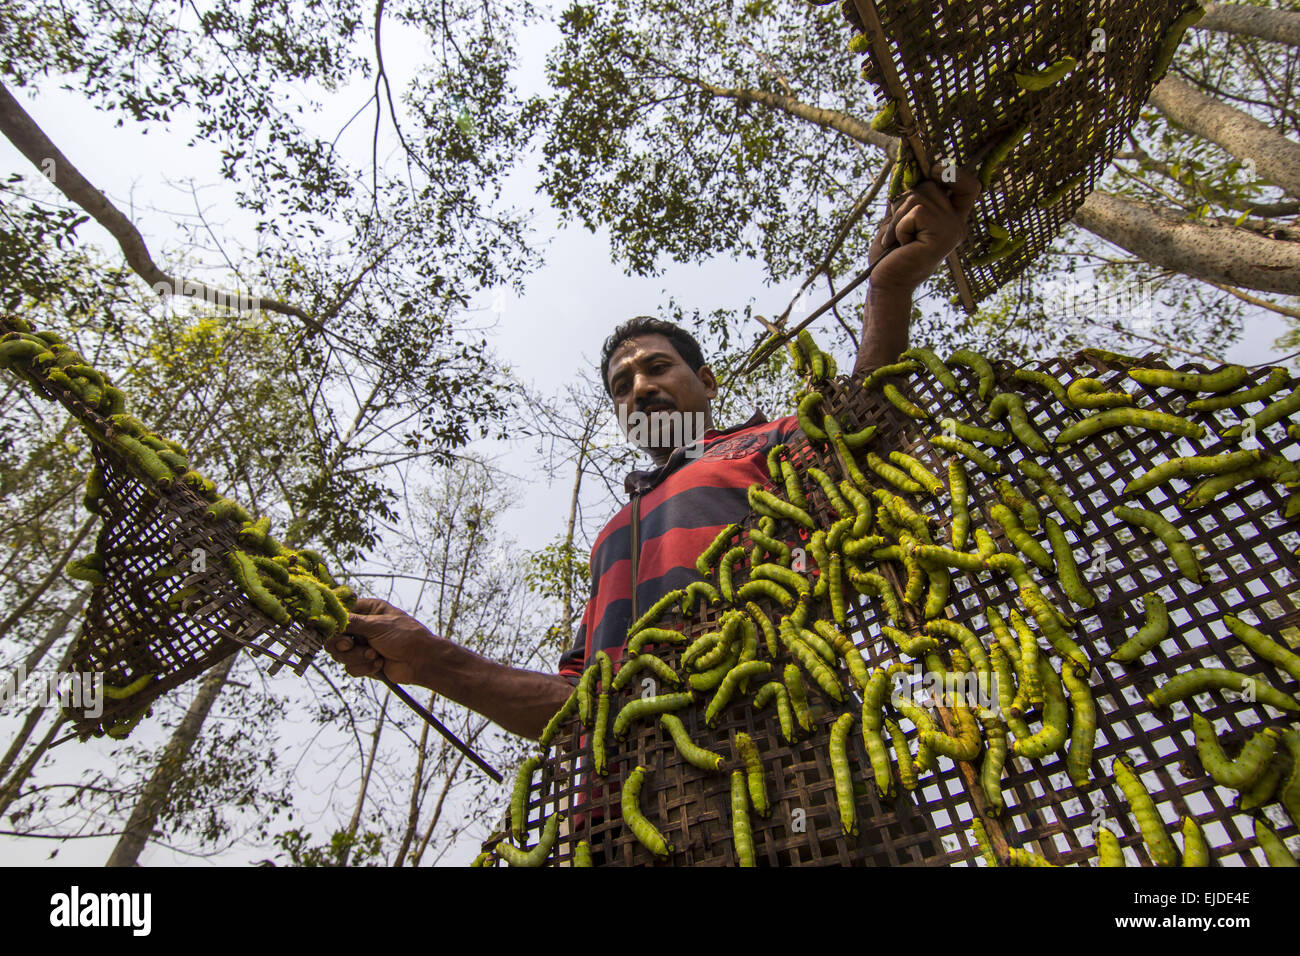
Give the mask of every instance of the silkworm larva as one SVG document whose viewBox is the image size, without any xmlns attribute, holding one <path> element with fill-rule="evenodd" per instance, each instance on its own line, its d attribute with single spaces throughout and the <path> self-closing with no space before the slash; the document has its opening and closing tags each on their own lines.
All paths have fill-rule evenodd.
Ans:
<svg viewBox="0 0 1300 956">
<path fill-rule="evenodd" d="M 1271 867 L 1296 867 L 1300 864 L 1291 853 L 1282 839 L 1260 818 L 1256 817 L 1254 823 L 1254 832 L 1257 843 L 1263 851 L 1266 859 Z"/>
<path fill-rule="evenodd" d="M 807 511 L 808 505 L 802 482 L 797 471 L 791 462 L 785 461 L 780 463 L 787 499 L 797 507 Z"/>
<path fill-rule="evenodd" d="M 977 442 L 998 447 L 1002 447 L 1010 443 L 1013 437 L 1010 433 L 1004 431 L 979 427 L 958 421 L 952 418 L 945 418 L 940 420 L 940 425 L 945 435 L 953 436 L 972 442 Z"/>
<path fill-rule="evenodd" d="M 783 479 L 783 471 L 782 467 L 781 456 L 786 451 L 786 445 L 782 444 L 778 444 L 770 448 L 767 454 L 766 459 L 767 466 L 770 478 L 774 485 L 778 485 L 782 483 Z M 708 572 L 700 572 L 703 574 Z"/>
<path fill-rule="evenodd" d="M 1195 583 L 1204 581 L 1204 574 L 1192 547 L 1174 525 L 1160 514 L 1142 509 L 1121 506 L 1117 506 L 1111 510 L 1114 515 L 1127 523 L 1141 527 L 1156 535 L 1166 547 L 1183 576 Z"/>
<path fill-rule="evenodd" d="M 847 626 L 847 611 L 846 600 L 843 588 L 843 560 L 840 554 L 836 553 L 831 555 L 828 579 L 829 596 L 834 622 L 840 626 Z"/>
<path fill-rule="evenodd" d="M 838 717 L 832 727 L 830 735 L 830 759 L 834 778 L 837 804 L 842 831 L 846 835 L 856 835 L 858 831 L 853 789 L 853 781 L 847 753 L 847 741 L 854 722 L 853 712 L 846 712 Z M 879 788 L 879 777 L 876 782 Z"/>
<path fill-rule="evenodd" d="M 976 844 L 988 866 L 995 867 L 999 865 L 987 833 L 982 821 L 978 816 L 971 820 L 971 828 L 976 840 Z"/>
<path fill-rule="evenodd" d="M 706 709 L 705 716 L 706 724 L 711 727 L 716 726 L 718 717 L 733 697 L 738 684 L 742 680 L 768 674 L 771 670 L 771 664 L 761 661 L 750 661 L 737 665 L 729 670 L 720 685 Z"/>
<path fill-rule="evenodd" d="M 879 476 L 901 491 L 912 494 L 920 494 L 924 492 L 923 486 L 903 471 L 895 466 L 890 464 L 873 453 L 868 453 L 866 460 L 869 468 Z"/>
<path fill-rule="evenodd" d="M 1205 438 L 1205 428 L 1178 416 L 1146 409 L 1128 408 L 1115 408 L 1098 412 L 1062 430 L 1056 437 L 1056 445 L 1066 445 L 1114 427 L 1133 427 L 1197 439 Z"/>
<path fill-rule="evenodd" d="M 990 361 L 982 355 L 971 350 L 961 349 L 953 352 L 947 360 L 947 365 L 958 364 L 965 365 L 973 370 L 977 376 L 979 382 L 978 391 L 979 397 L 983 400 L 988 400 L 994 386 L 995 374 Z"/>
<path fill-rule="evenodd" d="M 745 765 L 750 802 L 755 812 L 762 817 L 767 817 L 772 813 L 768 799 L 761 757 L 757 748 L 752 739 L 745 732 L 738 732 L 735 737 L 736 750 Z"/>
<path fill-rule="evenodd" d="M 1292 479 L 1291 466 L 1287 464 L 1281 464 L 1274 460 L 1264 460 L 1237 470 L 1209 477 L 1198 484 L 1190 491 L 1179 499 L 1180 506 L 1186 510 L 1193 510 L 1212 504 L 1232 489 L 1242 484 L 1262 478 L 1269 478 L 1276 481 Z"/>
<path fill-rule="evenodd" d="M 666 662 L 652 654 L 640 654 L 624 662 L 611 684 L 612 691 L 620 691 L 628 685 L 634 676 L 647 668 L 663 683 L 677 684 L 681 683 L 681 679 Z"/>
<path fill-rule="evenodd" d="M 1007 537 L 1018 550 L 1038 566 L 1049 573 L 1055 570 L 1055 564 L 1051 556 L 1023 527 L 1012 510 L 999 502 L 989 507 L 989 516 L 1003 528 Z"/>
<path fill-rule="evenodd" d="M 665 713 L 660 716 L 660 723 L 669 733 L 679 753 L 686 762 L 699 769 L 712 773 L 720 772 L 724 760 L 722 756 L 697 745 L 692 741 L 684 724 L 675 714 Z"/>
<path fill-rule="evenodd" d="M 1174 458 L 1161 463 L 1128 483 L 1122 492 L 1126 496 L 1138 495 L 1175 478 L 1185 478 L 1190 475 L 1203 475 L 1220 474 L 1240 470 L 1264 459 L 1265 453 L 1261 450 L 1244 450 L 1211 456 L 1193 456 Z"/>
<path fill-rule="evenodd" d="M 175 480 L 175 475 L 157 456 L 155 452 L 136 439 L 128 435 L 118 435 L 114 441 L 116 446 L 129 454 L 142 471 L 152 480 L 164 488 L 169 487 Z"/>
<path fill-rule="evenodd" d="M 966 441 L 940 434 L 929 436 L 931 444 L 946 451 L 965 457 L 986 473 L 992 475 L 1000 475 L 1003 471 L 1002 466 L 990 458 L 984 453 Z"/>
<path fill-rule="evenodd" d="M 921 363 L 914 360 L 908 359 L 899 362 L 883 366 L 873 371 L 863 380 L 862 389 L 868 391 L 875 389 L 884 378 L 901 375 L 911 374 L 922 367 Z"/>
<path fill-rule="evenodd" d="M 490 851 L 483 851 L 474 858 L 470 865 L 471 868 L 484 868 L 490 866 L 494 866 L 497 858 L 494 852 Z"/>
<path fill-rule="evenodd" d="M 550 855 L 558 835 L 560 820 L 559 814 L 552 814 L 546 821 L 537 845 L 527 852 L 504 841 L 496 845 L 493 852 L 511 867 L 541 867 Z"/>
<path fill-rule="evenodd" d="M 871 556 L 877 551 L 886 546 L 886 538 L 881 535 L 869 535 L 861 538 L 850 540 L 844 543 L 842 550 L 843 556 L 852 560 L 856 560 Z"/>
<path fill-rule="evenodd" d="M 590 846 L 587 841 L 583 840 L 578 842 L 575 849 L 573 867 L 589 868 L 593 866 L 592 854 Z"/>
<path fill-rule="evenodd" d="M 1246 623 L 1234 615 L 1226 615 L 1224 619 L 1230 631 L 1242 641 L 1259 658 L 1273 664 L 1300 681 L 1300 656 Z"/>
<path fill-rule="evenodd" d="M 926 569 L 928 584 L 923 610 L 923 617 L 928 620 L 940 617 L 943 613 L 948 601 L 951 585 L 951 575 L 946 567 L 940 566 Z"/>
<path fill-rule="evenodd" d="M 691 583 L 682 591 L 681 608 L 684 614 L 689 614 L 693 613 L 696 601 L 701 598 L 705 605 L 721 603 L 721 595 L 708 581 L 697 581 Z"/>
<path fill-rule="evenodd" d="M 1238 790 L 1246 789 L 1264 770 L 1276 751 L 1280 735 L 1274 728 L 1262 728 L 1248 739 L 1235 760 L 1228 758 L 1221 745 L 1212 723 L 1201 714 L 1195 713 L 1190 717 L 1198 754 L 1205 771 L 1220 785 Z"/>
<path fill-rule="evenodd" d="M 1164 640 L 1168 633 L 1169 625 L 1169 615 L 1163 598 L 1156 591 L 1143 596 L 1143 603 L 1145 614 L 1145 623 L 1138 631 L 1111 654 L 1112 661 L 1129 662 L 1137 659 Z"/>
<path fill-rule="evenodd" d="M 1192 816 L 1183 816 L 1181 830 L 1183 837 L 1182 867 L 1209 867 L 1211 862 L 1209 845 L 1200 826 Z"/>
<path fill-rule="evenodd" d="M 1225 392 L 1238 387 L 1247 376 L 1248 372 L 1244 367 L 1236 365 L 1228 365 L 1210 373 L 1181 372 L 1164 369 L 1140 368 L 1129 369 L 1128 376 L 1140 384 L 1150 387 L 1162 387 L 1185 391 L 1201 391 L 1214 393 Z"/>
<path fill-rule="evenodd" d="M 1096 708 L 1087 678 L 1080 676 L 1068 663 L 1062 667 L 1060 676 L 1069 696 L 1072 713 L 1070 742 L 1068 746 L 1066 762 L 1068 775 L 1076 787 L 1085 788 L 1091 779 L 1090 769 L 1097 731 L 1097 717 Z"/>
<path fill-rule="evenodd" d="M 797 408 L 797 417 L 800 428 L 810 440 L 822 442 L 829 440 L 826 431 L 814 422 L 813 417 L 823 401 L 823 395 L 818 392 L 811 392 L 800 401 Z"/>
<path fill-rule="evenodd" d="M 205 517 L 211 520 L 231 519 L 241 524 L 252 520 L 246 510 L 237 502 L 228 498 L 221 498 L 210 505 L 205 513 Z"/>
<path fill-rule="evenodd" d="M 737 590 L 735 594 L 735 603 L 746 603 L 760 597 L 765 597 L 773 601 L 783 608 L 787 609 L 794 606 L 796 599 L 792 594 L 775 581 L 767 580 L 751 580 Z"/>
<path fill-rule="evenodd" d="M 249 555 L 241 551 L 236 550 L 227 553 L 228 564 L 237 583 L 242 587 L 256 607 L 278 624 L 286 625 L 290 622 L 291 617 L 281 601 L 265 587 L 258 572 Z"/>
<path fill-rule="evenodd" d="M 947 367 L 932 350 L 921 347 L 913 347 L 901 353 L 901 357 L 905 359 L 910 358 L 919 359 L 936 379 L 942 384 L 947 391 L 954 395 L 959 394 L 960 389 L 955 377 Z"/>
<path fill-rule="evenodd" d="M 806 473 L 817 482 L 830 505 L 841 518 L 856 516 L 854 512 L 840 494 L 835 482 L 823 471 L 815 467 L 809 466 Z"/>
<path fill-rule="evenodd" d="M 935 729 L 921 730 L 921 739 L 933 752 L 947 756 L 952 760 L 972 761 L 978 758 L 981 750 L 981 737 L 979 724 L 969 707 L 961 704 L 955 704 L 951 711 L 958 726 L 958 734 L 954 736 Z"/>
<path fill-rule="evenodd" d="M 1099 867 L 1126 867 L 1122 849 L 1115 834 L 1108 829 L 1102 828 L 1097 831 L 1096 841 L 1098 852 Z"/>
<path fill-rule="evenodd" d="M 872 425 L 864 428 L 857 432 L 849 433 L 844 433 L 842 437 L 845 444 L 849 449 L 855 450 L 864 447 L 876 433 L 878 426 Z"/>
<path fill-rule="evenodd" d="M 751 601 L 747 601 L 744 606 L 745 610 L 757 625 L 763 636 L 769 656 L 775 658 L 779 652 L 779 639 L 775 627 L 767 616 L 758 605 Z"/>
<path fill-rule="evenodd" d="M 1016 686 L 1011 663 L 1005 650 L 1000 644 L 994 643 L 989 651 L 994 678 L 999 712 L 1011 716 L 1019 716 L 1020 710 L 1012 711 L 1016 698 Z"/>
<path fill-rule="evenodd" d="M 990 816 L 1000 816 L 1005 805 L 1001 789 L 1001 780 L 1008 749 L 1006 726 L 1000 717 L 990 709 L 980 708 L 978 712 L 978 718 L 983 729 L 987 746 L 980 770 L 981 787 L 984 793 L 988 807 L 987 811 Z"/>
<path fill-rule="evenodd" d="M 683 692 L 636 699 L 625 703 L 619 711 L 613 727 L 613 733 L 616 738 L 622 739 L 633 721 L 683 708 L 690 705 L 694 700 L 694 696 L 688 692 Z"/>
<path fill-rule="evenodd" d="M 952 506 L 952 518 L 950 526 L 950 538 L 953 549 L 963 552 L 968 539 L 970 527 L 970 516 L 968 504 L 968 479 L 964 469 L 957 460 L 953 459 L 949 463 L 948 469 L 950 494 Z"/>
<path fill-rule="evenodd" d="M 790 653 L 809 674 L 820 689 L 830 697 L 838 702 L 843 701 L 843 690 L 833 671 L 811 646 L 799 637 L 787 620 L 782 622 L 779 632 L 783 642 Z"/>
<path fill-rule="evenodd" d="M 686 644 L 690 639 L 686 634 L 673 630 L 658 628 L 645 628 L 638 631 L 627 643 L 627 652 L 631 657 L 640 654 L 646 644 L 672 644 L 677 645 Z"/>
<path fill-rule="evenodd" d="M 789 590 L 793 590 L 799 593 L 810 591 L 812 586 L 804 575 L 780 565 L 769 563 L 765 563 L 751 569 L 751 579 L 772 581 Z"/>
<path fill-rule="evenodd" d="M 1069 405 L 1065 387 L 1053 376 L 1044 372 L 1021 368 L 1014 371 L 1013 375 L 1016 379 L 1041 386 L 1049 391 L 1064 405 Z"/>
<path fill-rule="evenodd" d="M 1067 596 L 1078 606 L 1092 608 L 1096 603 L 1096 598 L 1088 588 L 1074 559 L 1072 549 L 1063 529 L 1053 518 L 1047 515 L 1044 519 L 1046 534 L 1056 560 L 1059 581 Z"/>
<path fill-rule="evenodd" d="M 1237 671 L 1218 668 L 1199 668 L 1176 675 L 1146 696 L 1147 703 L 1154 708 L 1162 708 L 1187 697 L 1213 689 L 1228 689 L 1241 692 L 1249 685 L 1257 702 L 1285 710 L 1300 710 L 1300 704 L 1293 697 L 1278 690 L 1259 677 L 1249 676 Z"/>
<path fill-rule="evenodd" d="M 539 738 L 539 742 L 543 748 L 548 748 L 553 741 L 560 727 L 578 711 L 578 691 L 576 687 L 565 702 L 548 723 Z"/>
<path fill-rule="evenodd" d="M 878 489 L 873 495 L 897 521 L 908 529 L 918 538 L 925 538 L 928 534 L 928 524 L 929 518 L 915 510 L 902 497 L 890 493 L 882 489 Z"/>
<path fill-rule="evenodd" d="M 733 839 L 739 867 L 756 867 L 756 858 L 749 813 L 749 797 L 744 773 L 738 770 L 732 772 L 730 794 L 731 804 Z"/>
<path fill-rule="evenodd" d="M 997 395 L 989 404 L 989 414 L 996 420 L 1008 417 L 1012 434 L 1023 444 L 1041 454 L 1050 454 L 1050 448 L 1033 427 L 1024 406 L 1023 400 L 1015 393 L 1005 392 Z"/>
<path fill-rule="evenodd" d="M 1258 777 L 1246 788 L 1239 793 L 1235 803 L 1237 809 L 1245 811 L 1257 809 L 1272 799 L 1284 777 L 1290 769 L 1291 761 L 1290 755 L 1284 746 L 1275 751 L 1273 758 Z M 1282 734 L 1282 742 L 1286 742 L 1287 734 Z M 1286 733 L 1295 733 L 1293 730 Z"/>
<path fill-rule="evenodd" d="M 918 460 L 902 452 L 895 451 L 890 453 L 890 461 L 902 468 L 909 474 L 912 479 L 932 495 L 938 495 L 944 488 L 943 482 L 933 474 Z"/>
<path fill-rule="evenodd" d="M 860 593 L 877 596 L 885 606 L 887 616 L 889 620 L 897 622 L 901 619 L 901 606 L 898 597 L 889 581 L 877 572 L 861 572 L 854 568 L 848 568 L 848 574 L 850 582 Z"/>
<path fill-rule="evenodd" d="M 1215 411 L 1230 407 L 1238 407 L 1254 401 L 1262 401 L 1291 383 L 1291 374 L 1285 368 L 1273 368 L 1263 383 L 1242 391 L 1205 399 L 1198 399 L 1187 403 L 1186 410 L 1194 412 L 1202 412 Z"/>
<path fill-rule="evenodd" d="M 667 842 L 663 835 L 643 814 L 640 808 L 639 799 L 645 776 L 648 772 L 647 768 L 638 765 L 629 775 L 622 788 L 620 809 L 623 819 L 641 844 L 657 857 L 666 858 L 673 850 L 673 846 Z"/>
<path fill-rule="evenodd" d="M 757 483 L 748 488 L 748 501 L 752 508 L 761 514 L 765 514 L 777 519 L 788 519 L 812 532 L 816 527 L 811 517 L 804 510 L 765 491 Z"/>
<path fill-rule="evenodd" d="M 596 719 L 591 738 L 593 758 L 593 768 L 597 774 L 603 776 L 607 774 L 607 752 L 606 748 L 610 702 L 610 695 L 603 691 L 599 695 L 596 713 Z"/>
<path fill-rule="evenodd" d="M 750 528 L 749 537 L 752 542 L 766 552 L 768 556 L 776 558 L 776 563 L 788 567 L 792 559 L 792 551 L 788 544 L 770 536 L 755 528 Z M 756 565 L 762 561 L 753 559 L 752 563 Z"/>
<path fill-rule="evenodd" d="M 743 546 L 737 545 L 726 552 L 719 561 L 718 574 L 718 587 L 720 595 L 726 602 L 731 603 L 734 599 L 734 591 L 732 577 L 734 566 L 743 559 L 745 551 Z"/>
<path fill-rule="evenodd" d="M 930 412 L 912 401 L 891 383 L 886 383 L 882 390 L 886 399 L 900 411 L 912 418 L 918 420 L 927 420 L 933 417 Z"/>
<path fill-rule="evenodd" d="M 761 687 L 754 697 L 753 702 L 755 709 L 761 710 L 774 700 L 782 733 L 786 741 L 793 744 L 796 739 L 794 727 L 794 719 L 788 692 L 785 686 L 780 681 L 771 681 Z"/>
<path fill-rule="evenodd" d="M 531 756 L 522 762 L 517 772 L 510 807 L 510 817 L 512 838 L 517 842 L 522 842 L 527 828 L 527 815 L 526 811 L 527 799 L 534 773 L 542 764 L 541 757 Z"/>
<path fill-rule="evenodd" d="M 813 725 L 811 712 L 806 695 L 806 691 L 801 674 L 798 667 L 794 663 L 785 665 L 783 673 L 783 680 L 796 718 L 800 727 L 806 732 L 811 731 Z"/>
<path fill-rule="evenodd" d="M 1073 639 L 1066 634 L 1064 622 L 1054 607 L 1030 581 L 1019 585 L 1018 595 L 1025 606 L 1034 617 L 1044 635 L 1059 655 L 1067 660 L 1072 661 L 1084 674 L 1090 670 L 1091 664 L 1087 656 Z"/>
<path fill-rule="evenodd" d="M 1025 703 L 1035 706 L 1042 706 L 1045 701 L 1043 686 L 1038 665 L 1040 653 L 1036 635 L 1017 611 L 1013 607 L 1009 612 L 1010 623 L 1016 635 L 1015 648 L 1016 654 L 1011 658 L 1019 662 L 1019 670 Z M 991 622 L 995 620 L 1001 622 L 996 611 L 990 608 L 988 613 Z M 1023 706 L 1011 708 L 1019 713 L 1029 708 Z"/>
<path fill-rule="evenodd" d="M 979 171 L 979 178 L 984 188 L 988 189 L 1012 152 L 1029 131 L 1030 126 L 1026 123 L 1013 130 L 995 145 L 984 160 Z"/>
<path fill-rule="evenodd" d="M 731 643 L 716 665 L 706 670 L 691 674 L 688 679 L 688 685 L 691 690 L 707 691 L 717 688 L 725 678 L 730 669 L 739 663 L 741 649 L 737 644 Z"/>
<path fill-rule="evenodd" d="M 64 571 L 67 576 L 76 580 L 82 580 L 97 586 L 103 586 L 107 583 L 102 567 L 102 560 L 96 561 L 100 556 L 92 554 L 86 557 L 72 560 L 65 566 Z"/>
<path fill-rule="evenodd" d="M 1034 481 L 1056 506 L 1058 510 L 1067 520 L 1076 525 L 1082 525 L 1082 516 L 1077 507 L 1047 469 L 1032 460 L 1026 459 L 1018 463 L 1019 471 Z"/>
<path fill-rule="evenodd" d="M 1150 76 L 1152 85 L 1159 82 L 1170 65 L 1186 31 L 1204 16 L 1206 10 L 1200 6 L 1196 6 L 1180 15 L 1164 34 L 1154 60 Z"/>
<path fill-rule="evenodd" d="M 594 684 L 599 672 L 598 665 L 594 662 L 586 667 L 579 681 L 577 690 L 578 694 L 578 712 L 580 720 L 583 724 L 590 726 L 593 714 L 593 693 Z"/>
<path fill-rule="evenodd" d="M 1284 732 L 1283 742 L 1291 760 L 1291 770 L 1280 791 L 1279 799 L 1294 823 L 1300 825 L 1300 730 L 1289 729 Z"/>
<path fill-rule="evenodd" d="M 156 675 L 152 672 L 139 677 L 124 687 L 118 687 L 104 683 L 103 692 L 106 697 L 113 700 L 122 700 L 130 698 L 148 686 Z"/>
<path fill-rule="evenodd" d="M 1178 851 L 1168 833 L 1155 803 L 1134 769 L 1131 759 L 1124 754 L 1115 758 L 1112 766 L 1116 779 L 1136 818 L 1150 857 L 1157 866 L 1177 866 L 1179 862 Z"/>
<path fill-rule="evenodd" d="M 969 659 L 977 674 L 982 688 L 986 691 L 990 686 L 992 678 L 992 670 L 990 661 L 982 644 L 973 632 L 960 623 L 946 619 L 926 621 L 925 630 L 930 634 L 948 638 L 957 642 Z"/>
<path fill-rule="evenodd" d="M 867 534 L 870 529 L 873 515 L 873 509 L 869 498 L 850 482 L 846 480 L 840 483 L 839 488 L 844 498 L 854 510 L 854 515 L 846 535 L 850 538 L 859 538 Z"/>
<path fill-rule="evenodd" d="M 1039 731 L 1023 738 L 1018 735 L 1012 749 L 1017 756 L 1035 759 L 1041 758 L 1059 750 L 1065 744 L 1068 732 L 1069 709 L 1060 677 L 1048 661 L 1040 656 L 1038 660 L 1038 674 L 1043 690 L 1043 704 L 1042 727 Z"/>
<path fill-rule="evenodd" d="M 1071 382 L 1066 391 L 1068 404 L 1077 408 L 1093 410 L 1132 406 L 1135 400 L 1132 395 L 1124 391 L 1108 392 L 1104 383 L 1097 379 L 1084 377 Z"/>
<path fill-rule="evenodd" d="M 724 551 L 730 541 L 740 529 L 740 524 L 730 524 L 722 529 L 711 543 L 697 558 L 696 568 L 703 577 L 710 577 L 712 565 Z"/>
</svg>

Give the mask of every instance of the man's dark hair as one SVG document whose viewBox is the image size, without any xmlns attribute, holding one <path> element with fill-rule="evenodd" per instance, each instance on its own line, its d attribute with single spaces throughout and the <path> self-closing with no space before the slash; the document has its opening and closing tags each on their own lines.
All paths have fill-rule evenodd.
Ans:
<svg viewBox="0 0 1300 956">
<path fill-rule="evenodd" d="M 670 322 L 649 316 L 637 316 L 619 325 L 606 340 L 602 349 L 601 368 L 601 379 L 608 393 L 612 395 L 608 380 L 608 369 L 613 353 L 626 341 L 641 336 L 655 334 L 666 337 L 693 372 L 697 372 L 705 363 L 702 351 L 697 341 L 690 333 Z"/>
</svg>

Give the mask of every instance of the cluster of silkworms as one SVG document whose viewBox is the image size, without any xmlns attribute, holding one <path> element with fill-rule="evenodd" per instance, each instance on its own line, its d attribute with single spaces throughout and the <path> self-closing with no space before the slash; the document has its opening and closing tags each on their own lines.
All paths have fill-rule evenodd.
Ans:
<svg viewBox="0 0 1300 956">
<path fill-rule="evenodd" d="M 792 346 L 795 368 L 810 386 L 795 397 L 800 426 L 834 468 L 803 464 L 780 445 L 768 457 L 769 482 L 749 488 L 752 520 L 723 529 L 697 562 L 702 579 L 661 599 L 633 624 L 619 671 L 600 654 L 542 737 L 545 747 L 576 717 L 585 729 L 591 770 L 600 776 L 620 764 L 616 748 L 633 725 L 657 722 L 684 762 L 705 774 L 729 775 L 735 860 L 749 866 L 758 861 L 751 816 L 771 813 L 774 778 L 756 742 L 743 733 L 710 734 L 734 707 L 770 713 L 774 738 L 826 748 L 840 832 L 858 834 L 856 774 L 847 744 L 860 733 L 873 785 L 884 801 L 917 789 L 943 758 L 972 767 L 973 798 L 992 825 L 1005 815 L 1004 779 L 1008 760 L 1057 761 L 1080 792 L 1114 778 L 1131 808 L 1153 863 L 1206 864 L 1211 854 L 1195 817 L 1186 817 L 1180 855 L 1127 757 L 1114 758 L 1107 771 L 1093 755 L 1099 719 L 1091 682 L 1102 662 L 1084 649 L 1082 621 L 1097 604 L 1098 573 L 1076 557 L 1086 518 L 1051 468 L 1057 456 L 1112 428 L 1200 439 L 1206 428 L 1189 419 L 1137 405 L 1137 396 L 1085 377 L 1063 384 L 1045 373 L 1021 368 L 1010 377 L 1030 394 L 1047 393 L 1075 418 L 1050 439 L 1030 417 L 1023 394 L 1000 388 L 992 361 L 963 349 L 944 360 L 920 347 L 866 377 L 860 387 L 877 393 L 923 432 L 909 451 L 882 448 L 873 426 L 853 432 L 824 410 L 826 395 L 815 388 L 834 374 L 834 366 L 805 333 Z M 1243 810 L 1275 800 L 1295 819 L 1300 807 L 1300 734 L 1293 728 L 1261 729 L 1232 760 L 1204 721 L 1194 723 L 1201 762 L 1216 782 L 1241 788 Z M 1295 483 L 1294 467 L 1281 458 L 1246 449 L 1165 460 L 1128 483 L 1126 500 L 1176 478 L 1200 481 L 1180 502 L 1187 509 L 1251 479 Z M 1188 411 L 1216 410 L 1267 399 L 1291 382 L 1274 373 L 1265 385 L 1239 391 L 1246 370 L 1229 367 L 1205 374 L 1133 367 L 1129 377 L 1144 387 L 1214 394 L 1188 403 Z M 1207 580 L 1192 543 L 1160 512 L 1122 503 L 1088 520 L 1105 520 L 1165 549 L 1171 568 L 1197 586 Z M 1147 698 L 1153 713 L 1209 689 L 1250 687 L 1256 701 L 1291 715 L 1300 703 L 1261 677 L 1200 667 L 1172 678 Z M 1163 598 L 1152 590 L 1110 658 L 1133 669 L 1156 650 L 1171 626 Z M 1006 613 L 985 605 L 983 630 L 956 621 L 949 599 L 956 575 L 1007 581 L 1014 598 Z M 640 796 L 656 767 L 639 766 L 624 775 L 622 813 L 629 832 L 657 859 L 670 859 L 675 851 L 661 827 L 642 812 Z M 907 377 L 924 372 L 952 395 L 967 394 L 954 371 L 965 368 L 987 413 L 980 422 L 936 416 L 917 399 Z M 872 669 L 850 637 L 853 604 L 874 603 L 874 620 L 894 662 Z M 1294 653 L 1234 616 L 1225 625 L 1259 657 L 1300 680 Z M 898 682 L 919 662 L 942 688 L 938 701 L 896 692 Z M 704 604 L 715 614 L 712 629 L 691 636 L 661 623 L 671 609 L 688 618 Z M 635 685 L 637 676 L 653 675 L 664 691 L 622 702 L 610 723 L 608 697 Z M 1028 850 L 1005 844 L 985 859 L 1007 865 L 1051 865 Z M 1298 391 L 1253 416 L 1262 428 L 1287 416 Z M 1260 820 L 1255 832 L 1270 863 L 1286 848 Z M 1119 843 L 1103 830 L 1096 846 L 1101 865 L 1112 865 Z M 497 845 L 500 859 L 533 851 Z M 1129 361 L 1110 353 L 1095 353 L 1100 362 Z M 982 692 L 974 703 L 962 692 L 974 687 Z M 979 820 L 981 846 L 991 846 Z"/>
<path fill-rule="evenodd" d="M 218 495 L 214 483 L 190 466 L 190 454 L 183 446 L 153 432 L 135 416 L 126 413 L 124 395 L 53 331 L 35 331 L 23 320 L 8 316 L 3 322 L 13 330 L 0 336 L 0 364 L 35 386 L 38 394 L 62 396 L 75 411 L 82 411 L 86 434 L 104 450 L 104 460 L 121 463 L 137 480 L 166 491 L 178 482 L 207 504 L 203 517 L 207 522 L 237 525 L 236 538 L 242 547 L 225 553 L 231 576 L 257 608 L 277 624 L 285 625 L 294 620 L 314 627 L 327 637 L 344 630 L 357 595 L 334 580 L 318 551 L 288 548 L 271 536 L 269 517 L 253 518 L 238 502 Z M 173 614 L 201 592 L 199 587 L 185 580 L 192 576 L 185 560 L 152 571 L 147 582 L 153 590 L 174 583 L 156 611 L 161 619 Z M 98 544 L 95 550 L 66 564 L 67 576 L 101 588 L 108 584 L 109 568 Z M 97 462 L 88 475 L 82 505 L 91 513 L 107 518 L 106 477 Z M 105 695 L 114 700 L 127 700 L 147 688 L 158 675 L 141 674 L 124 686 L 105 685 Z M 106 727 L 105 732 L 116 738 L 124 738 L 145 713 L 143 709 Z M 95 412 L 94 420 L 83 411 Z"/>
</svg>

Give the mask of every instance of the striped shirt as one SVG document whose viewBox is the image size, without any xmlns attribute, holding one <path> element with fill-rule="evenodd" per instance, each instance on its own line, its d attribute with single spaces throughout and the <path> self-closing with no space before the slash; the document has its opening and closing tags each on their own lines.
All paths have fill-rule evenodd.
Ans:
<svg viewBox="0 0 1300 956">
<path fill-rule="evenodd" d="M 635 607 L 640 614 L 666 593 L 701 579 L 695 567 L 696 559 L 726 525 L 743 520 L 750 512 L 746 489 L 756 482 L 771 487 L 765 459 L 771 446 L 791 442 L 802 434 L 793 415 L 769 423 L 760 411 L 744 424 L 723 431 L 709 430 L 702 436 L 703 452 L 688 457 L 684 448 L 675 450 L 665 465 L 655 471 L 630 473 L 624 487 L 634 500 L 639 497 L 639 541 Z M 591 555 L 592 591 L 573 645 L 560 659 L 559 674 L 576 683 L 593 654 L 602 649 L 616 662 L 620 660 L 633 616 L 631 547 L 633 538 L 633 502 L 628 502 L 597 536 Z"/>
</svg>

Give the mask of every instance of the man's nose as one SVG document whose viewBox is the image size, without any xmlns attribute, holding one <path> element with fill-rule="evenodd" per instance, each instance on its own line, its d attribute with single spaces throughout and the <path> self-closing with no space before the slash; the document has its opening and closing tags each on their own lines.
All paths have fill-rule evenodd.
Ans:
<svg viewBox="0 0 1300 956">
<path fill-rule="evenodd" d="M 646 403 L 651 399 L 662 398 L 662 392 L 655 383 L 653 377 L 643 372 L 637 372 L 633 381 L 633 397 L 638 407 Z"/>
</svg>

